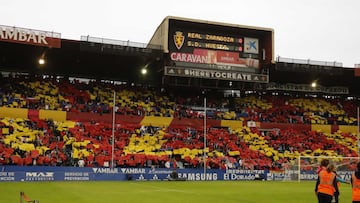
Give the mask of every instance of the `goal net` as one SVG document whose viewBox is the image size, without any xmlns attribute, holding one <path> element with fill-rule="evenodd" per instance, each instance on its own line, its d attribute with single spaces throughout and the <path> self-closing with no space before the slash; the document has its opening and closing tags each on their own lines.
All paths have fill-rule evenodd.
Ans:
<svg viewBox="0 0 360 203">
<path fill-rule="evenodd" d="M 283 180 L 301 181 L 310 180 L 317 180 L 317 173 L 320 166 L 321 161 L 325 159 L 329 160 L 330 164 L 334 164 L 336 169 L 337 174 L 342 178 L 347 181 L 349 181 L 352 173 L 355 171 L 357 163 L 360 161 L 359 157 L 340 157 L 318 156 L 300 156 L 291 162 L 288 166 L 284 168 L 283 174 Z"/>
</svg>

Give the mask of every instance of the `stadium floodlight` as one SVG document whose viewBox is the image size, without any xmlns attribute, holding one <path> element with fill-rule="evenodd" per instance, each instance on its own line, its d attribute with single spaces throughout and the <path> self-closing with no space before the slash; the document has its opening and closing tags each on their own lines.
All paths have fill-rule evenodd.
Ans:
<svg viewBox="0 0 360 203">
<path fill-rule="evenodd" d="M 145 68 L 144 67 L 141 71 L 142 76 L 143 75 L 146 75 L 147 73 L 147 69 Z"/>
<path fill-rule="evenodd" d="M 38 64 L 41 66 L 45 65 L 46 61 L 46 54 L 47 50 L 45 48 L 42 53 L 38 58 Z"/>
<path fill-rule="evenodd" d="M 44 65 L 45 63 L 45 59 L 43 58 L 39 58 L 38 62 L 40 66 L 41 65 Z"/>
</svg>

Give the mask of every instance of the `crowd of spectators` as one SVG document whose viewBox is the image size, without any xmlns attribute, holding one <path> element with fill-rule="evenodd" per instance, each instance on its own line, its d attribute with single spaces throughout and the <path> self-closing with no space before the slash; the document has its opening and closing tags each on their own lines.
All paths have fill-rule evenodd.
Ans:
<svg viewBox="0 0 360 203">
<path fill-rule="evenodd" d="M 1 119 L 0 161 L 1 165 L 41 165 L 52 166 L 109 167 L 112 163 L 112 128 L 110 124 L 104 123 L 90 123 L 72 122 L 64 123 L 51 121 L 19 119 Z M 119 167 L 168 167 L 174 165 L 180 168 L 199 168 L 204 166 L 204 159 L 203 155 L 204 141 L 202 130 L 183 127 L 179 127 L 163 129 L 157 127 L 147 126 L 117 125 L 115 129 L 114 142 L 114 166 Z M 271 159 L 252 150 L 236 135 L 230 133 L 228 129 L 208 128 L 208 134 L 206 162 L 209 168 L 240 168 L 239 161 L 242 152 L 243 167 L 247 169 L 260 169 L 269 168 Z M 262 159 L 259 163 L 255 164 L 255 158 Z M 234 150 L 238 154 L 231 154 Z M 246 160 L 252 161 L 247 164 Z"/>
<path fill-rule="evenodd" d="M 142 116 L 156 116 L 182 118 L 202 118 L 204 114 L 203 107 L 204 97 L 207 97 L 207 119 L 236 120 L 281 123 L 304 124 L 324 124 L 357 125 L 356 110 L 357 106 L 356 102 L 338 98 L 328 99 L 321 97 L 301 97 L 297 95 L 274 95 L 270 93 L 253 92 L 249 94 L 244 94 L 239 97 L 224 97 L 219 91 L 203 92 L 188 90 L 179 90 L 139 86 L 132 84 L 119 84 L 115 82 L 105 81 L 73 79 L 62 77 L 42 76 L 22 74 L 8 74 L 6 77 L 2 76 L 0 87 L 0 106 L 17 108 L 58 110 L 76 112 L 91 112 L 101 114 L 111 113 L 115 109 L 116 114 Z M 114 91 L 115 93 L 115 108 L 114 107 Z"/>
<path fill-rule="evenodd" d="M 252 169 L 281 169 L 283 165 L 292 162 L 298 155 L 357 156 L 356 150 L 352 147 L 355 137 L 349 134 L 330 135 L 313 131 L 301 131 L 293 129 L 283 129 L 279 131 L 262 131 L 256 128 L 240 127 L 238 129 L 222 128 L 218 126 L 209 126 L 207 130 L 206 147 L 206 156 L 204 156 L 204 131 L 203 127 L 175 126 L 163 128 L 122 123 L 115 126 L 114 143 L 114 159 L 112 159 L 112 127 L 110 123 L 100 122 L 57 122 L 52 120 L 5 118 L 0 118 L 0 164 L 68 166 L 107 167 L 113 164 L 118 167 L 177 167 L 196 168 L 203 167 L 206 162 L 206 167 L 225 169 L 231 168 Z M 63 77 L 40 76 L 23 74 L 10 74 L 0 78 L 0 107 L 54 110 L 73 112 L 91 112 L 97 114 L 110 114 L 115 108 L 116 114 L 138 116 L 154 116 L 197 119 L 203 117 L 203 97 L 207 97 L 207 117 L 211 119 L 253 121 L 277 123 L 302 124 L 331 124 L 354 125 L 358 122 L 355 116 L 356 103 L 337 98 L 329 100 L 319 97 L 291 97 L 287 95 L 276 95 L 260 93 L 245 94 L 241 97 L 224 97 L 218 92 L 196 94 L 190 90 L 184 93 L 170 89 L 159 89 L 129 84 L 119 84 L 104 81 L 71 79 Z M 114 106 L 114 91 L 116 97 Z"/>
<path fill-rule="evenodd" d="M 164 128 L 126 124 L 117 124 L 114 129 L 114 155 L 112 155 L 112 126 L 108 123 L 78 122 L 55 122 L 51 120 L 7 119 L 1 119 L 0 165 L 39 165 L 58 166 L 107 167 L 111 166 L 113 160 L 116 167 L 171 167 L 175 166 L 179 168 L 202 168 L 206 157 L 206 167 L 214 169 L 264 169 L 281 170 L 284 164 L 292 163 L 299 155 L 318 156 L 358 156 L 354 144 L 356 137 L 345 133 L 336 135 L 329 135 L 319 132 L 311 131 L 307 132 L 292 129 L 275 131 L 261 131 L 256 128 L 242 127 L 234 130 L 222 127 L 208 127 L 205 141 L 203 129 L 183 126 L 176 126 Z M 204 159 L 204 142 L 206 146 L 206 156 Z"/>
</svg>

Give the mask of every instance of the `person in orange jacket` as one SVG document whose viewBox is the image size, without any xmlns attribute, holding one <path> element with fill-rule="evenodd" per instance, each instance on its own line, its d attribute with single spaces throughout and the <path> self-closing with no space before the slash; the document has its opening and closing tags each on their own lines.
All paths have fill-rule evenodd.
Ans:
<svg viewBox="0 0 360 203">
<path fill-rule="evenodd" d="M 357 167 L 356 171 L 352 174 L 351 178 L 352 190 L 352 202 L 355 203 L 360 203 L 360 161 L 357 165 Z"/>
<path fill-rule="evenodd" d="M 330 163 L 328 159 L 323 159 L 322 161 L 321 159 L 320 165 L 317 170 L 317 174 L 319 174 L 322 170 L 326 170 L 326 169 L 329 164 Z"/>
<path fill-rule="evenodd" d="M 334 172 L 335 167 L 333 164 L 329 164 L 326 169 L 327 170 L 321 170 L 319 173 L 317 181 L 315 187 L 315 192 L 317 196 L 318 200 L 318 203 L 331 203 L 332 200 L 335 192 L 338 192 L 338 187 L 336 178 L 336 174 Z"/>
</svg>

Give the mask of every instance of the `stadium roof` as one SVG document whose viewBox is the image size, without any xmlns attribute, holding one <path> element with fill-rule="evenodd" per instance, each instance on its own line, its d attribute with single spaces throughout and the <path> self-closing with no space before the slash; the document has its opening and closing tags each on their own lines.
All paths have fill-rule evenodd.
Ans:
<svg viewBox="0 0 360 203">
<path fill-rule="evenodd" d="M 154 68 L 158 68 L 162 55 L 161 51 L 157 50 L 151 50 L 147 53 L 142 52 L 138 47 L 124 47 L 123 51 L 118 50 L 119 47 L 114 47 L 107 44 L 69 40 L 61 39 L 61 48 L 53 48 L 6 42 L 0 42 L 0 68 L 2 71 L 23 72 L 28 72 L 32 73 L 71 76 L 124 81 L 131 82 L 143 80 L 148 83 L 156 82 L 158 76 L 156 70 L 148 73 L 153 74 L 143 79 L 139 71 L 145 66 Z M 42 66 L 38 64 L 38 58 L 45 55 L 46 63 Z"/>
</svg>

